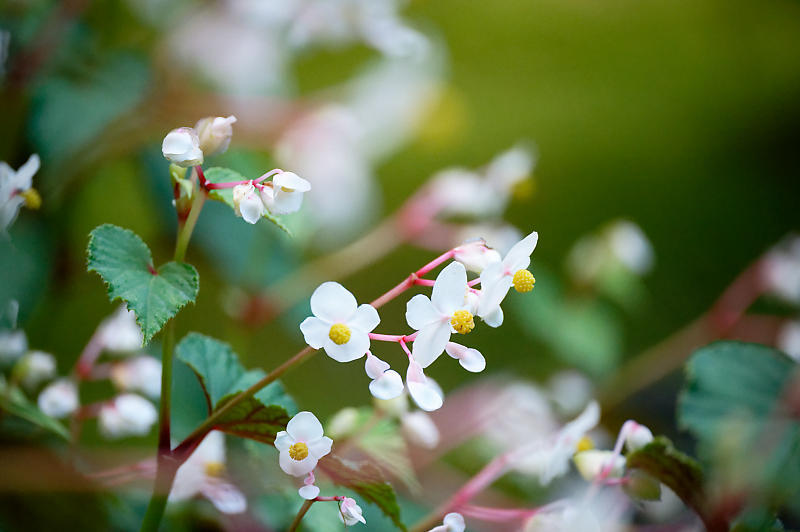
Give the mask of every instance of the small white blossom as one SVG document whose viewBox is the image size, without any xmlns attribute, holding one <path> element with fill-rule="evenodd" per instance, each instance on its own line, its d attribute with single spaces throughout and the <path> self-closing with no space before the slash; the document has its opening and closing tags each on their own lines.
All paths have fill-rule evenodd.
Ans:
<svg viewBox="0 0 800 532">
<path fill-rule="evenodd" d="M 74 382 L 66 378 L 62 378 L 55 381 L 46 387 L 38 396 L 38 405 L 40 410 L 47 415 L 57 418 L 63 418 L 75 412 L 79 406 L 78 390 Z"/>
<path fill-rule="evenodd" d="M 327 427 L 327 431 L 330 436 L 334 438 L 342 437 L 350 435 L 355 430 L 358 425 L 359 415 L 358 409 L 354 407 L 345 407 L 332 416 L 328 422 Z"/>
<path fill-rule="evenodd" d="M 313 413 L 305 411 L 297 414 L 289 422 L 285 431 L 280 431 L 276 436 L 274 445 L 280 453 L 279 464 L 282 470 L 288 474 L 299 477 L 308 474 L 316 467 L 318 460 L 329 453 L 333 442 L 331 438 L 324 436 L 322 426 Z"/>
<path fill-rule="evenodd" d="M 4 233 L 16 218 L 21 207 L 26 203 L 33 208 L 38 208 L 40 201 L 38 194 L 32 187 L 32 180 L 34 175 L 40 167 L 40 159 L 35 153 L 15 172 L 6 162 L 0 162 L 0 233 Z"/>
<path fill-rule="evenodd" d="M 530 264 L 530 256 L 538 243 L 538 232 L 532 232 L 522 240 L 513 246 L 501 261 L 490 264 L 481 274 L 481 291 L 478 315 L 490 326 L 497 327 L 503 323 L 503 313 L 500 305 L 512 286 L 522 292 L 528 291 L 533 288 L 533 277 L 527 269 Z"/>
<path fill-rule="evenodd" d="M 258 191 L 252 183 L 237 185 L 232 190 L 235 214 L 251 224 L 257 223 L 266 212 L 265 206 Z"/>
<path fill-rule="evenodd" d="M 654 255 L 652 245 L 640 227 L 632 222 L 622 220 L 615 223 L 609 228 L 609 236 L 610 246 L 616 258 L 632 271 L 640 276 L 646 273 L 653 267 Z"/>
<path fill-rule="evenodd" d="M 402 394 L 404 389 L 402 378 L 396 371 L 390 369 L 389 364 L 368 352 L 365 364 L 365 370 L 367 374 L 372 380 L 369 386 L 369 390 L 373 396 L 379 399 L 386 400 L 392 399 Z"/>
<path fill-rule="evenodd" d="M 359 522 L 366 524 L 366 522 L 362 514 L 362 510 L 358 505 L 354 499 L 347 497 L 346 496 L 339 506 L 339 519 L 347 526 L 352 526 Z"/>
<path fill-rule="evenodd" d="M 358 305 L 355 297 L 338 282 L 325 282 L 318 287 L 311 296 L 310 303 L 313 316 L 307 318 L 301 323 L 300 328 L 307 344 L 316 349 L 324 348 L 328 356 L 340 362 L 348 362 L 364 356 L 370 348 L 369 333 L 379 324 L 380 320 L 377 310 L 369 304 Z"/>
<path fill-rule="evenodd" d="M 306 180 L 291 172 L 281 172 L 274 176 L 271 183 L 267 183 L 265 187 L 261 190 L 261 198 L 264 204 L 269 211 L 276 214 L 289 214 L 298 211 L 302 204 L 303 194 L 311 189 L 311 184 Z"/>
<path fill-rule="evenodd" d="M 462 244 L 454 249 L 454 259 L 464 265 L 467 270 L 480 274 L 488 265 L 494 262 L 499 262 L 502 258 L 498 251 L 487 247 L 486 242 L 482 239 L 478 239 Z"/>
<path fill-rule="evenodd" d="M 126 353 L 134 351 L 142 347 L 143 342 L 143 335 L 140 327 L 136 322 L 136 316 L 134 312 L 126 309 L 125 304 L 119 306 L 115 313 L 104 320 L 99 327 L 98 333 L 100 337 L 104 349 L 114 353 Z"/>
<path fill-rule="evenodd" d="M 165 137 L 162 143 L 162 153 L 165 158 L 176 165 L 183 167 L 189 167 L 202 164 L 203 160 L 203 152 L 200 148 L 198 135 L 194 129 L 187 127 L 181 127 L 170 131 Z"/>
<path fill-rule="evenodd" d="M 466 528 L 465 522 L 463 516 L 458 513 L 453 512 L 445 515 L 442 525 L 437 526 L 429 530 L 428 532 L 464 532 Z"/>
<path fill-rule="evenodd" d="M 406 377 L 406 383 L 409 393 L 414 401 L 422 410 L 429 411 L 433 411 L 441 408 L 443 401 L 443 392 L 437 383 L 432 379 L 424 375 L 422 367 L 416 361 L 410 360 Z"/>
<path fill-rule="evenodd" d="M 194 128 L 197 134 L 199 141 L 199 146 L 205 156 L 211 156 L 223 153 L 228 149 L 233 133 L 232 126 L 237 120 L 236 116 L 231 115 L 227 117 L 206 117 L 198 121 Z"/>
<path fill-rule="evenodd" d="M 26 334 L 23 330 L 2 330 L 0 333 L 0 362 L 4 363 L 13 362 L 23 355 L 27 351 L 28 345 Z"/>
<path fill-rule="evenodd" d="M 117 388 L 123 391 L 131 391 L 140 392 L 152 399 L 157 399 L 160 395 L 162 367 L 160 361 L 151 356 L 145 355 L 139 355 L 114 364 L 111 370 L 111 380 Z"/>
<path fill-rule="evenodd" d="M 654 438 L 652 433 L 648 427 L 634 422 L 628 422 L 629 424 L 626 429 L 625 440 L 625 444 L 628 451 L 633 452 L 643 447 L 652 442 Z"/>
<path fill-rule="evenodd" d="M 592 398 L 593 387 L 591 381 L 584 375 L 578 371 L 570 370 L 565 370 L 557 373 L 550 378 L 547 385 L 549 398 L 563 415 L 570 416 L 575 415 L 584 408 Z"/>
<path fill-rule="evenodd" d="M 482 354 L 477 350 L 473 348 L 469 348 L 460 344 L 453 342 L 448 342 L 445 347 L 447 354 L 458 361 L 462 367 L 468 371 L 475 373 L 482 372 L 486 366 L 486 361 Z"/>
<path fill-rule="evenodd" d="M 594 481 L 606 467 L 610 467 L 606 478 L 620 478 L 624 472 L 625 464 L 625 458 L 611 451 L 594 449 L 579 452 L 574 455 L 573 460 L 579 472 L 584 479 L 590 482 Z"/>
<path fill-rule="evenodd" d="M 114 439 L 130 436 L 142 436 L 148 434 L 151 428 L 157 419 L 157 412 L 154 404 L 137 394 L 123 394 L 116 397 L 101 407 L 98 419 L 100 430 L 106 438 Z"/>
<path fill-rule="evenodd" d="M 467 279 L 465 267 L 461 263 L 452 262 L 439 273 L 433 287 L 431 298 L 423 294 L 416 295 L 407 302 L 406 319 L 409 325 L 419 332 L 413 343 L 412 353 L 415 360 L 424 368 L 434 362 L 444 350 L 453 332 L 468 334 L 474 326 L 473 316 L 465 303 L 465 297 L 468 291 Z"/>
<path fill-rule="evenodd" d="M 52 354 L 40 351 L 31 351 L 24 356 L 19 362 L 20 368 L 20 377 L 22 385 L 28 389 L 33 389 L 41 383 L 54 377 L 56 373 L 56 361 Z"/>
<path fill-rule="evenodd" d="M 415 411 L 404 414 L 400 419 L 402 433 L 409 442 L 426 449 L 432 449 L 436 447 L 440 440 L 440 434 L 438 429 L 428 414 L 422 411 Z"/>
</svg>

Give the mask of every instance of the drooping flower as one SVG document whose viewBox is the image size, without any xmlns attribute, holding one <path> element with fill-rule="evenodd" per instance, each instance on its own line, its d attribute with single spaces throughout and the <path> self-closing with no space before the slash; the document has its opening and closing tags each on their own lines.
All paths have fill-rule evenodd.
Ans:
<svg viewBox="0 0 800 532">
<path fill-rule="evenodd" d="M 463 516 L 455 512 L 444 515 L 443 524 L 430 529 L 429 532 L 464 532 L 466 528 L 465 522 Z"/>
<path fill-rule="evenodd" d="M 237 120 L 236 116 L 231 115 L 227 117 L 206 117 L 201 119 L 196 123 L 195 128 L 199 141 L 199 146 L 205 156 L 211 156 L 224 153 L 229 146 L 233 133 L 232 126 Z"/>
<path fill-rule="evenodd" d="M 478 314 L 487 324 L 493 327 L 497 327 L 503 323 L 503 313 L 500 305 L 512 286 L 519 292 L 527 292 L 533 289 L 535 280 L 532 274 L 527 269 L 530 264 L 530 256 L 538 243 L 538 232 L 533 232 L 513 246 L 501 261 L 490 264 L 481 274 L 481 293 Z"/>
<path fill-rule="evenodd" d="M 171 130 L 165 137 L 162 143 L 162 153 L 165 158 L 176 165 L 183 167 L 189 167 L 202 164 L 203 160 L 203 152 L 200 147 L 198 135 L 194 129 L 189 127 L 181 127 Z"/>
<path fill-rule="evenodd" d="M 448 342 L 445 347 L 445 350 L 449 356 L 459 361 L 460 365 L 466 370 L 474 373 L 478 373 L 484 370 L 486 366 L 486 361 L 482 354 L 477 350 L 473 348 L 469 348 L 460 344 L 453 342 Z"/>
<path fill-rule="evenodd" d="M 416 295 L 407 302 L 406 319 L 409 325 L 419 332 L 413 343 L 412 355 L 422 368 L 428 367 L 443 352 L 452 332 L 467 334 L 474 328 L 473 316 L 465 302 L 468 287 L 465 267 L 461 263 L 452 262 L 439 273 L 433 287 L 431 298 L 421 294 Z"/>
<path fill-rule="evenodd" d="M 308 474 L 316 467 L 318 460 L 329 453 L 333 442 L 331 438 L 324 436 L 322 426 L 312 412 L 303 411 L 295 415 L 289 422 L 285 431 L 280 431 L 276 436 L 274 445 L 280 453 L 279 464 L 282 470 L 288 474 L 299 477 Z"/>
<path fill-rule="evenodd" d="M 369 386 L 369 390 L 373 396 L 379 399 L 386 400 L 392 399 L 402 394 L 404 389 L 402 378 L 397 372 L 391 369 L 389 364 L 373 355 L 368 350 L 365 365 L 365 370 L 367 374 L 372 380 Z"/>
<path fill-rule="evenodd" d="M 369 349 L 370 341 L 368 334 L 379 324 L 380 320 L 377 310 L 369 304 L 358 305 L 354 296 L 340 284 L 335 282 L 324 282 L 313 292 L 310 302 L 313 316 L 305 319 L 300 326 L 306 342 L 312 347 L 318 349 L 323 348 L 329 357 L 340 362 L 348 362 L 364 356 Z"/>
<path fill-rule="evenodd" d="M 591 449 L 576 453 L 573 458 L 575 464 L 578 471 L 585 480 L 592 482 L 608 467 L 608 471 L 606 474 L 607 478 L 619 478 L 623 474 L 625 466 L 625 457 L 608 450 L 603 450 Z"/>
<path fill-rule="evenodd" d="M 32 186 L 33 177 L 40 167 L 40 158 L 34 153 L 16 172 L 6 162 L 0 162 L 0 233 L 4 233 L 16 218 L 20 209 L 23 205 L 36 210 L 41 205 L 41 199 L 38 193 Z"/>
<path fill-rule="evenodd" d="M 362 515 L 362 510 L 353 498 L 345 497 L 340 504 L 339 509 L 339 519 L 347 526 L 352 526 L 359 522 L 366 524 L 366 521 Z"/>
<path fill-rule="evenodd" d="M 157 399 L 160 395 L 162 367 L 160 361 L 148 355 L 139 355 L 114 364 L 111 369 L 111 380 L 117 388 L 123 391 L 140 392 L 153 399 Z"/>
<path fill-rule="evenodd" d="M 443 392 L 437 383 L 432 379 L 424 375 L 422 367 L 415 360 L 410 360 L 406 376 L 406 383 L 409 393 L 414 401 L 422 410 L 429 411 L 433 411 L 441 408 L 443 401 Z"/>
<path fill-rule="evenodd" d="M 225 479 L 224 475 L 226 458 L 224 433 L 215 430 L 208 433 L 191 455 L 178 469 L 169 497 L 169 501 L 176 502 L 189 499 L 199 494 L 207 498 L 221 513 L 234 514 L 245 512 L 248 503 L 243 493 L 235 486 Z"/>
<path fill-rule="evenodd" d="M 102 434 L 107 438 L 114 439 L 130 436 L 142 436 L 149 433 L 158 416 L 154 404 L 137 394 L 125 393 L 116 397 L 101 407 L 98 417 L 98 423 Z"/>
<path fill-rule="evenodd" d="M 38 396 L 38 405 L 40 410 L 47 415 L 57 418 L 63 418 L 75 412 L 79 406 L 78 390 L 75 384 L 71 379 L 63 378 L 55 381 L 47 386 Z"/>
<path fill-rule="evenodd" d="M 261 191 L 261 198 L 264 204 L 269 211 L 276 214 L 289 214 L 298 211 L 302 204 L 303 194 L 311 189 L 311 184 L 306 180 L 298 176 L 292 172 L 280 172 L 273 178 L 271 183 L 266 183 L 264 188 Z"/>
<path fill-rule="evenodd" d="M 143 345 L 143 337 L 141 329 L 136 322 L 136 316 L 134 312 L 126 309 L 125 305 L 122 303 L 114 313 L 103 321 L 98 329 L 98 334 L 105 350 L 115 353 L 126 353 L 138 350 Z"/>
<path fill-rule="evenodd" d="M 252 183 L 246 183 L 248 184 L 236 185 L 232 191 L 234 206 L 234 210 L 236 215 L 243 218 L 248 223 L 253 224 L 257 223 L 266 212 L 265 206 L 258 192 Z"/>
<path fill-rule="evenodd" d="M 400 419 L 402 432 L 406 439 L 412 443 L 426 449 L 433 449 L 438 445 L 440 438 L 439 430 L 433 422 L 428 414 L 422 411 L 415 411 L 403 414 Z"/>
</svg>

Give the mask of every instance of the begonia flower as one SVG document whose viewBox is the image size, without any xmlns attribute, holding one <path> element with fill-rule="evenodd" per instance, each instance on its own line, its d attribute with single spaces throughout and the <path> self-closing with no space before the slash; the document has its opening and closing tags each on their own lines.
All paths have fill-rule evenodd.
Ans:
<svg viewBox="0 0 800 532">
<path fill-rule="evenodd" d="M 152 399 L 156 399 L 160 396 L 162 367 L 160 361 L 149 355 L 139 355 L 114 364 L 111 369 L 111 380 L 117 388 L 123 391 L 131 391 L 140 392 Z"/>
<path fill-rule="evenodd" d="M 527 292 L 533 289 L 535 280 L 532 274 L 527 269 L 530 264 L 530 256 L 538 243 L 538 232 L 533 232 L 513 246 L 501 261 L 490 264 L 481 274 L 481 293 L 478 314 L 487 324 L 493 327 L 497 327 L 503 323 L 503 314 L 500 305 L 512 286 L 519 292 Z"/>
<path fill-rule="evenodd" d="M 438 429 L 428 414 L 422 411 L 415 411 L 403 414 L 400 419 L 402 432 L 406 439 L 416 445 L 428 449 L 433 449 L 438 445 L 440 438 L 440 434 Z"/>
<path fill-rule="evenodd" d="M 345 497 L 340 504 L 339 509 L 339 519 L 347 526 L 352 526 L 359 522 L 366 524 L 366 521 L 362 515 L 362 510 L 353 498 Z"/>
<path fill-rule="evenodd" d="M 373 396 L 379 399 L 387 400 L 392 399 L 402 394 L 404 389 L 402 378 L 398 373 L 390 368 L 389 364 L 368 352 L 365 364 L 365 370 L 367 374 L 372 380 L 369 386 L 369 390 Z"/>
<path fill-rule="evenodd" d="M 311 190 L 311 183 L 292 172 L 280 172 L 274 176 L 271 183 L 267 183 L 261 191 L 261 198 L 264 204 L 269 211 L 275 214 L 289 214 L 297 211 L 301 208 L 304 193 Z"/>
<path fill-rule="evenodd" d="M 603 450 L 591 449 L 576 453 L 573 458 L 575 464 L 578 471 L 585 480 L 592 482 L 597 479 L 602 472 L 607 469 L 606 478 L 619 478 L 623 474 L 625 466 L 625 457 L 608 450 Z"/>
<path fill-rule="evenodd" d="M 63 418 L 75 412 L 79 406 L 78 390 L 75 384 L 71 379 L 63 378 L 55 381 L 50 384 L 39 394 L 37 402 L 40 410 L 47 415 L 57 418 Z"/>
<path fill-rule="evenodd" d="M 35 209 L 41 205 L 41 199 L 38 193 L 32 186 L 33 177 L 40 167 L 40 160 L 38 155 L 34 154 L 17 170 L 13 170 L 6 162 L 0 162 L 0 233 L 4 233 L 14 221 L 23 205 Z"/>
<path fill-rule="evenodd" d="M 443 524 L 430 529 L 428 532 L 464 532 L 466 528 L 465 522 L 463 517 L 460 513 L 452 512 L 445 515 L 443 519 Z"/>
<path fill-rule="evenodd" d="M 474 373 L 478 373 L 484 370 L 486 366 L 486 361 L 482 354 L 477 350 L 473 348 L 469 348 L 460 344 L 453 342 L 448 342 L 445 346 L 445 350 L 449 356 L 459 361 L 460 365 L 466 370 Z"/>
<path fill-rule="evenodd" d="M 113 439 L 131 436 L 143 436 L 149 433 L 152 426 L 157 421 L 158 415 L 154 404 L 137 394 L 126 393 L 118 396 L 102 406 L 98 415 L 98 422 L 101 433 L 108 438 Z"/>
<path fill-rule="evenodd" d="M 135 313 L 122 304 L 117 309 L 112 315 L 103 320 L 99 327 L 97 333 L 100 337 L 103 349 L 115 353 L 125 353 L 134 351 L 142 347 L 143 343 L 143 335 L 141 329 L 137 323 Z"/>
<path fill-rule="evenodd" d="M 194 129 L 189 127 L 182 127 L 171 130 L 165 137 L 162 143 L 162 153 L 165 158 L 176 165 L 186 168 L 199 165 L 203 163 L 203 152 L 200 147 L 198 135 Z"/>
<path fill-rule="evenodd" d="M 279 464 L 282 470 L 288 474 L 299 477 L 307 474 L 315 468 L 319 460 L 330 452 L 333 440 L 323 435 L 323 427 L 313 413 L 304 411 L 295 415 L 288 423 L 285 431 L 280 431 L 276 436 L 274 445 L 280 453 Z"/>
<path fill-rule="evenodd" d="M 199 141 L 199 146 L 205 156 L 211 156 L 223 153 L 228 149 L 233 133 L 232 126 L 237 120 L 236 116 L 231 115 L 227 117 L 206 117 L 201 119 L 196 123 L 195 128 Z"/>
<path fill-rule="evenodd" d="M 236 215 L 243 218 L 247 223 L 254 224 L 258 222 L 265 213 L 266 209 L 259 193 L 251 182 L 246 184 L 236 185 L 233 189 L 232 193 L 234 206 L 234 210 Z"/>
<path fill-rule="evenodd" d="M 422 410 L 429 411 L 433 411 L 441 408 L 443 401 L 443 392 L 437 383 L 432 379 L 424 375 L 422 367 L 415 360 L 410 360 L 406 377 L 406 383 L 410 395 L 414 401 Z"/>
</svg>

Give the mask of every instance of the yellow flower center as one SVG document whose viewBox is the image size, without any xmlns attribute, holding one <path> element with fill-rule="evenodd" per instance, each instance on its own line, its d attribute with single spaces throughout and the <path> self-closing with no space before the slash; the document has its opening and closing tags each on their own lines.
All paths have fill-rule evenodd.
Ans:
<svg viewBox="0 0 800 532">
<path fill-rule="evenodd" d="M 351 337 L 351 331 L 349 327 L 342 323 L 338 323 L 333 325 L 330 329 L 329 333 L 329 337 L 332 341 L 338 345 L 342 345 L 347 343 Z"/>
<path fill-rule="evenodd" d="M 576 453 L 590 450 L 594 448 L 593 442 L 588 436 L 584 436 L 576 443 Z"/>
<path fill-rule="evenodd" d="M 290 193 L 295 191 L 295 189 L 283 186 L 282 185 L 281 190 L 285 192 Z"/>
<path fill-rule="evenodd" d="M 450 322 L 455 331 L 461 334 L 467 334 L 475 327 L 473 316 L 471 313 L 465 310 L 458 310 L 453 315 Z"/>
<path fill-rule="evenodd" d="M 305 443 L 301 442 L 297 442 L 290 447 L 288 451 L 291 458 L 296 461 L 300 461 L 308 457 L 309 452 L 308 447 Z"/>
<path fill-rule="evenodd" d="M 512 282 L 514 287 L 517 291 L 522 293 L 529 292 L 534 288 L 535 283 L 535 279 L 531 272 L 527 270 L 519 270 L 514 274 Z"/>
<path fill-rule="evenodd" d="M 35 210 L 39 209 L 41 205 L 42 201 L 41 197 L 37 190 L 32 188 L 19 192 L 19 194 L 24 200 L 24 203 L 27 208 Z"/>
<path fill-rule="evenodd" d="M 225 465 L 220 462 L 209 462 L 205 464 L 205 472 L 207 476 L 212 477 L 217 477 L 221 476 L 225 469 Z"/>
</svg>

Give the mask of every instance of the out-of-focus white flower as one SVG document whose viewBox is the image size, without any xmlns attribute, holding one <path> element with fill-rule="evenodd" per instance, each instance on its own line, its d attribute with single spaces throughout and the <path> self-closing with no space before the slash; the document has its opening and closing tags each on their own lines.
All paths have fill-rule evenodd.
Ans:
<svg viewBox="0 0 800 532">
<path fill-rule="evenodd" d="M 465 296 L 468 290 L 466 271 L 462 263 L 452 262 L 439 273 L 433 287 L 431 298 L 423 294 L 416 295 L 407 302 L 406 319 L 409 325 L 419 332 L 413 343 L 412 353 L 415 361 L 425 368 L 435 361 L 443 351 L 450 338 L 452 331 L 467 335 L 474 327 L 474 320 L 465 303 Z"/>
<path fill-rule="evenodd" d="M 402 432 L 406 439 L 410 442 L 418 446 L 428 449 L 433 449 L 438 445 L 440 438 L 440 434 L 438 429 L 431 419 L 429 415 L 422 411 L 414 411 L 402 415 L 400 419 Z"/>
<path fill-rule="evenodd" d="M 503 258 L 497 251 L 488 247 L 483 239 L 479 238 L 465 243 L 459 246 L 454 249 L 454 259 L 464 265 L 467 270 L 480 274 L 490 263 L 499 261 Z"/>
<path fill-rule="evenodd" d="M 527 269 L 530 264 L 530 257 L 538 242 L 538 233 L 534 231 L 512 247 L 501 261 L 490 264 L 481 274 L 481 291 L 478 315 L 490 326 L 497 327 L 503 323 L 503 313 L 500 305 L 512 286 L 519 292 L 527 292 L 533 289 L 535 280 L 532 274 Z"/>
<path fill-rule="evenodd" d="M 139 355 L 114 364 L 111 370 L 111 380 L 117 388 L 123 391 L 135 391 L 140 392 L 153 399 L 157 399 L 160 395 L 162 367 L 160 361 L 148 355 Z"/>
<path fill-rule="evenodd" d="M 764 280 L 768 290 L 778 297 L 790 303 L 800 305 L 800 237 L 794 235 L 779 245 L 766 257 L 763 271 Z"/>
<path fill-rule="evenodd" d="M 448 342 L 445 346 L 445 350 L 449 356 L 459 361 L 461 366 L 468 371 L 475 373 L 482 372 L 486 366 L 486 361 L 482 354 L 477 350 L 473 348 L 469 348 L 460 344 L 453 342 Z"/>
<path fill-rule="evenodd" d="M 777 347 L 797 362 L 800 362 L 800 322 L 796 321 L 791 321 L 782 327 L 778 335 L 777 342 L 776 341 Z"/>
<path fill-rule="evenodd" d="M 169 501 L 176 502 L 188 499 L 200 494 L 207 498 L 221 513 L 234 514 L 245 512 L 247 505 L 246 499 L 242 492 L 223 477 L 226 459 L 224 433 L 217 431 L 211 431 L 203 440 L 188 459 L 178 469 L 169 497 Z"/>
<path fill-rule="evenodd" d="M 408 398 L 406 394 L 400 394 L 402 395 L 389 400 L 382 400 L 375 398 L 373 401 L 375 408 L 386 415 L 398 418 L 408 412 L 409 406 Z"/>
<path fill-rule="evenodd" d="M 636 274 L 641 275 L 645 274 L 653 267 L 654 255 L 651 243 L 639 226 L 631 222 L 625 220 L 614 223 L 609 229 L 609 242 L 614 255 L 627 267 Z"/>
<path fill-rule="evenodd" d="M 652 433 L 648 427 L 635 422 L 629 421 L 629 425 L 626 429 L 625 442 L 626 447 L 630 452 L 634 452 L 652 442 L 654 438 Z"/>
<path fill-rule="evenodd" d="M 38 396 L 38 405 L 40 410 L 47 415 L 57 418 L 63 418 L 75 412 L 79 406 L 78 390 L 74 382 L 66 378 L 62 378 L 55 381 L 46 387 Z"/>
<path fill-rule="evenodd" d="M 443 520 L 443 524 L 430 529 L 429 532 L 464 532 L 466 528 L 465 522 L 463 516 L 458 513 L 453 512 L 445 515 Z"/>
<path fill-rule="evenodd" d="M 267 183 L 261 191 L 261 198 L 264 204 L 270 212 L 277 214 L 289 214 L 298 211 L 302 204 L 303 194 L 311 189 L 310 183 L 306 180 L 291 172 L 281 172 L 274 177 L 271 183 Z"/>
<path fill-rule="evenodd" d="M 569 416 L 574 415 L 581 411 L 591 399 L 593 389 L 591 381 L 584 375 L 578 371 L 570 370 L 566 370 L 554 374 L 548 381 L 548 389 L 550 398 L 558 408 L 562 414 Z"/>
<path fill-rule="evenodd" d="M 151 428 L 157 419 L 157 412 L 154 404 L 139 395 L 127 393 L 116 397 L 101 407 L 98 417 L 98 421 L 101 433 L 108 438 L 113 439 L 131 436 L 142 436 L 148 434 Z"/>
<path fill-rule="evenodd" d="M 486 180 L 498 196 L 506 203 L 517 185 L 522 181 L 529 178 L 536 162 L 533 150 L 520 144 L 496 156 L 489 164 L 485 172 Z"/>
<path fill-rule="evenodd" d="M 337 412 L 329 421 L 327 425 L 327 433 L 333 438 L 345 437 L 351 434 L 356 428 L 358 424 L 359 414 L 358 409 L 354 407 L 346 407 Z"/>
<path fill-rule="evenodd" d="M 119 306 L 115 313 L 108 317 L 100 324 L 98 332 L 104 349 L 114 353 L 126 353 L 138 350 L 143 345 L 143 337 L 141 329 L 136 322 L 136 316 L 134 312 L 126 309 L 125 304 Z"/>
<path fill-rule="evenodd" d="M 237 120 L 236 116 L 231 115 L 227 117 L 206 117 L 201 119 L 195 124 L 195 130 L 199 140 L 199 147 L 206 157 L 224 153 L 229 147 L 233 133 L 232 126 Z"/>
<path fill-rule="evenodd" d="M 609 224 L 598 233 L 585 236 L 578 240 L 571 250 L 567 258 L 567 266 L 574 278 L 582 283 L 592 283 L 598 281 L 607 271 L 612 271 L 616 265 L 621 265 L 629 271 L 640 276 L 649 272 L 652 268 L 654 261 L 654 252 L 651 244 L 639 226 L 629 221 L 619 220 Z"/>
<path fill-rule="evenodd" d="M 38 193 L 32 186 L 33 177 L 40 167 L 40 158 L 34 153 L 16 172 L 6 162 L 0 162 L 0 233 L 4 233 L 16 218 L 20 209 L 23 205 L 36 210 L 41 205 L 41 199 Z"/>
<path fill-rule="evenodd" d="M 589 498 L 579 496 L 549 505 L 537 513 L 527 521 L 524 527 L 524 532 L 622 532 L 629 528 L 626 523 L 627 518 L 625 508 L 629 503 L 623 496 L 615 492 L 601 492 Z"/>
<path fill-rule="evenodd" d="M 470 238 L 474 238 L 476 235 L 482 238 L 492 250 L 495 250 L 502 255 L 506 253 L 518 242 L 524 237 L 521 231 L 512 225 L 503 223 L 479 223 L 465 225 L 459 230 L 457 242 Z M 489 263 L 497 261 L 490 260 Z"/>
<path fill-rule="evenodd" d="M 557 432 L 559 425 L 546 396 L 538 387 L 526 382 L 503 383 L 491 388 L 485 401 L 480 404 L 480 417 L 492 421 L 484 430 L 484 434 L 500 451 L 509 451 L 536 441 L 545 442 Z"/>
<path fill-rule="evenodd" d="M 25 332 L 21 330 L 2 330 L 0 333 L 0 362 L 5 363 L 12 362 L 20 357 L 26 352 L 28 347 L 27 338 Z"/>
<path fill-rule="evenodd" d="M 251 224 L 257 223 L 266 212 L 265 206 L 260 194 L 252 183 L 248 183 L 234 186 L 232 193 L 235 214 Z"/>
<path fill-rule="evenodd" d="M 328 356 L 340 362 L 348 362 L 364 356 L 369 349 L 370 341 L 368 334 L 379 324 L 380 320 L 377 310 L 369 304 L 358 305 L 355 297 L 338 282 L 325 282 L 318 287 L 311 296 L 310 303 L 313 316 L 305 319 L 300 326 L 306 342 L 315 349 L 324 348 Z"/>
<path fill-rule="evenodd" d="M 347 526 L 352 526 L 359 522 L 366 524 L 366 522 L 362 514 L 362 510 L 353 498 L 345 497 L 340 504 L 339 509 L 339 519 Z"/>
<path fill-rule="evenodd" d="M 415 360 L 410 360 L 406 376 L 406 383 L 409 393 L 414 401 L 422 410 L 429 411 L 433 411 L 441 408 L 443 401 L 443 392 L 437 383 L 432 379 L 424 375 L 422 367 Z"/>
<path fill-rule="evenodd" d="M 594 481 L 606 467 L 609 467 L 608 478 L 620 478 L 624 472 L 625 464 L 625 458 L 611 451 L 594 449 L 579 452 L 574 455 L 573 460 L 579 472 L 584 479 L 590 482 Z"/>
<path fill-rule="evenodd" d="M 396 371 L 390 369 L 390 365 L 384 361 L 373 355 L 368 350 L 365 365 L 365 371 L 372 381 L 369 386 L 369 390 L 373 396 L 379 399 L 386 400 L 392 399 L 402 394 L 404 389 L 402 378 Z"/>
<path fill-rule="evenodd" d="M 200 147 L 198 135 L 194 129 L 189 127 L 181 127 L 171 130 L 165 137 L 162 143 L 162 153 L 165 158 L 174 164 L 183 167 L 189 167 L 202 164 L 203 160 L 203 152 Z"/>
<path fill-rule="evenodd" d="M 333 442 L 331 438 L 324 436 L 322 426 L 314 414 L 305 411 L 297 414 L 288 422 L 286 431 L 280 431 L 276 436 L 274 445 L 280 453 L 279 462 L 281 469 L 289 475 L 298 476 L 303 476 L 312 471 L 316 467 L 318 460 L 329 453 Z"/>
<path fill-rule="evenodd" d="M 19 375 L 22 385 L 28 389 L 33 389 L 41 383 L 54 377 L 56 373 L 56 361 L 52 354 L 41 351 L 30 351 L 19 362 Z"/>
</svg>

